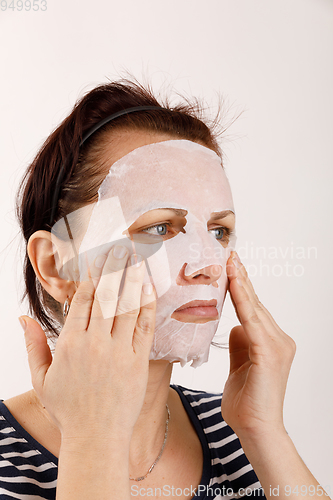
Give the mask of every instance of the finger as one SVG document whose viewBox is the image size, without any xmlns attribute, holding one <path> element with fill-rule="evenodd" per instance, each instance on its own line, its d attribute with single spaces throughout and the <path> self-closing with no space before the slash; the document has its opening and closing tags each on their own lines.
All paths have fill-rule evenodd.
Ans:
<svg viewBox="0 0 333 500">
<path fill-rule="evenodd" d="M 145 269 L 145 265 L 141 256 L 137 255 L 132 255 L 130 262 L 132 265 L 127 266 L 123 290 L 118 302 L 112 332 L 112 337 L 116 339 L 118 337 L 124 342 L 128 342 L 132 346 L 133 335 L 137 320 L 140 311 L 142 287 Z M 137 260 L 137 263 L 133 263 Z"/>
<path fill-rule="evenodd" d="M 258 303 L 260 303 L 259 299 L 255 292 L 252 284 L 249 278 L 244 265 L 241 262 L 237 254 L 234 250 L 228 260 L 227 267 L 227 273 L 230 281 L 239 277 L 242 279 L 242 283 L 246 288 L 249 294 L 249 296 L 252 301 L 254 306 Z"/>
<path fill-rule="evenodd" d="M 258 300 L 258 298 L 254 293 L 252 285 L 248 277 L 244 266 L 240 267 L 233 264 L 231 258 L 227 271 L 229 278 L 229 289 L 232 301 L 236 311 L 237 317 L 244 327 L 244 331 L 248 335 L 251 342 L 257 345 L 269 340 L 274 341 L 273 348 L 275 353 L 278 348 L 285 353 L 284 358 L 289 359 L 286 353 L 290 352 L 290 358 L 293 359 L 296 351 L 296 345 L 293 339 L 280 328 L 267 310 Z"/>
<path fill-rule="evenodd" d="M 140 312 L 136 324 L 133 337 L 133 350 L 137 353 L 141 353 L 148 358 L 150 352 L 154 334 L 156 313 L 156 296 L 154 288 L 151 282 L 143 285 L 142 289 L 141 304 Z"/>
<path fill-rule="evenodd" d="M 249 341 L 247 336 L 242 326 L 236 326 L 231 330 L 229 340 L 230 369 L 230 373 L 234 372 L 250 360 L 249 353 Z"/>
<path fill-rule="evenodd" d="M 32 384 L 38 394 L 41 394 L 46 373 L 52 362 L 52 355 L 44 332 L 37 322 L 27 316 L 22 317 L 26 323 L 25 336 L 26 347 L 28 355 L 28 359 L 31 375 Z"/>
<path fill-rule="evenodd" d="M 95 290 L 94 284 L 90 281 L 82 281 L 79 285 L 73 297 L 70 307 L 68 315 L 66 321 L 65 326 L 61 333 L 63 335 L 65 331 L 84 331 L 88 329 L 89 324 L 92 306 L 94 298 Z"/>
<path fill-rule="evenodd" d="M 236 275 L 232 278 L 229 277 L 229 288 L 233 301 L 237 315 L 247 334 L 250 342 L 257 344 L 262 339 L 265 334 L 267 327 L 262 320 L 254 306 L 250 298 L 249 294 L 244 285 L 242 279 L 239 275 Z"/>
<path fill-rule="evenodd" d="M 128 259 L 128 251 L 126 247 L 116 245 L 109 253 L 107 257 L 105 255 L 105 263 L 99 256 L 95 259 L 94 266 L 99 265 L 103 265 L 100 278 L 95 293 L 94 301 L 91 314 L 91 323 L 96 330 L 102 333 L 110 334 L 113 326 L 114 318 L 116 312 L 120 286 L 125 267 Z M 95 275 L 97 269 L 93 269 Z"/>
<path fill-rule="evenodd" d="M 241 281 L 246 290 L 253 305 L 257 311 L 258 316 L 269 326 L 275 327 L 280 333 L 284 333 L 274 319 L 270 313 L 260 301 L 256 294 L 252 283 L 248 276 L 245 266 L 241 263 L 239 258 L 236 252 L 232 252 L 230 259 L 228 262 L 227 271 L 230 281 L 238 277 Z"/>
</svg>

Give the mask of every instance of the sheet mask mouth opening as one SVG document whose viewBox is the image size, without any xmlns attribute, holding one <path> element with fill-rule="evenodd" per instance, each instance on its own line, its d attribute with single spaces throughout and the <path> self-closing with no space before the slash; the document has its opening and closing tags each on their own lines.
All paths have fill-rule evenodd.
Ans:
<svg viewBox="0 0 333 500">
<path fill-rule="evenodd" d="M 183 310 L 184 309 L 200 307 L 215 307 L 216 309 L 217 304 L 217 300 L 213 300 L 209 301 L 192 301 L 186 304 L 185 304 L 174 311 L 174 312 L 178 312 Z"/>
</svg>

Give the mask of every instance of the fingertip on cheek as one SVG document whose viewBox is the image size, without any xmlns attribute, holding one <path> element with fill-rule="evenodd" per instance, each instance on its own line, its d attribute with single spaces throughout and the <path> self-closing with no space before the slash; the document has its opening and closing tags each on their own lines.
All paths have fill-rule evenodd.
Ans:
<svg viewBox="0 0 333 500">
<path fill-rule="evenodd" d="M 232 251 L 229 256 L 227 260 L 227 263 L 232 263 L 233 261 L 234 253 L 236 252 Z"/>
<path fill-rule="evenodd" d="M 230 259 L 227 263 L 226 267 L 227 275 L 232 276 L 236 273 L 239 272 L 241 265 L 239 262 L 239 261 L 232 257 L 230 257 Z"/>
</svg>

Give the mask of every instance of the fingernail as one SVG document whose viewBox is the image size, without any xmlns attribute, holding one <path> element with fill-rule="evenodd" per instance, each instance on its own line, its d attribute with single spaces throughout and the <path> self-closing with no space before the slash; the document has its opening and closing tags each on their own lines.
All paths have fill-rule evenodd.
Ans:
<svg viewBox="0 0 333 500">
<path fill-rule="evenodd" d="M 137 254 L 133 254 L 130 260 L 131 266 L 138 267 L 140 266 L 142 262 L 142 258 L 141 256 Z"/>
<path fill-rule="evenodd" d="M 242 264 L 241 263 L 240 259 L 237 253 L 235 252 L 234 251 L 233 260 L 233 261 L 236 267 L 239 268 L 240 268 Z"/>
<path fill-rule="evenodd" d="M 153 290 L 153 287 L 151 283 L 147 283 L 143 285 L 143 293 L 147 295 L 151 295 Z"/>
<path fill-rule="evenodd" d="M 26 325 L 27 327 L 26 321 L 21 317 L 18 318 L 22 328 L 23 328 L 23 331 L 27 330 L 26 329 Z"/>
<path fill-rule="evenodd" d="M 240 277 L 237 277 L 236 280 L 238 284 L 238 285 L 243 286 L 243 285 L 242 281 Z"/>
<path fill-rule="evenodd" d="M 105 255 L 98 255 L 95 259 L 94 263 L 95 267 L 100 268 L 102 268 L 106 260 L 107 256 Z"/>
<path fill-rule="evenodd" d="M 119 245 L 116 245 L 113 249 L 113 256 L 118 259 L 120 259 L 124 258 L 127 252 L 127 248 L 123 246 Z"/>
</svg>

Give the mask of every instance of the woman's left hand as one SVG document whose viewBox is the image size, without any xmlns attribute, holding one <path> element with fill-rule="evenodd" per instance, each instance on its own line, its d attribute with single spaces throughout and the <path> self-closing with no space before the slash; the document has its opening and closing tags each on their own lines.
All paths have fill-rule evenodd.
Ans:
<svg viewBox="0 0 333 500">
<path fill-rule="evenodd" d="M 296 348 L 295 343 L 276 323 L 270 314 L 258 299 L 244 266 L 241 263 L 236 252 L 233 252 L 227 263 L 227 272 L 229 280 L 229 289 L 236 312 L 241 325 L 235 327 L 231 330 L 229 343 L 230 361 L 230 372 L 224 389 L 222 401 L 222 414 L 224 419 L 241 440 L 249 437 L 257 439 L 261 435 L 266 435 L 272 432 L 285 432 L 283 421 L 283 404 L 288 376 L 295 353 Z"/>
</svg>

